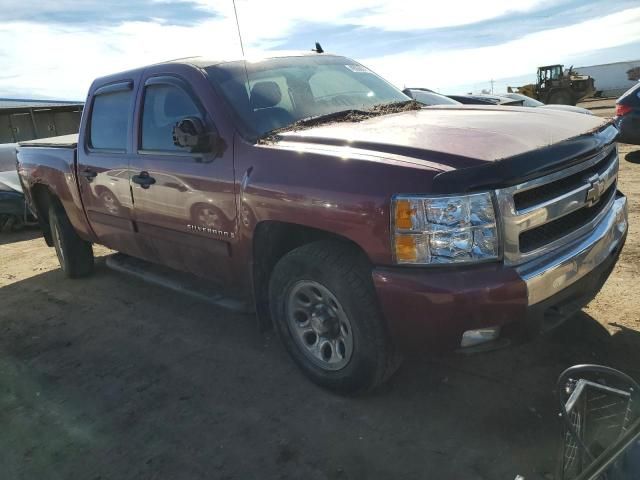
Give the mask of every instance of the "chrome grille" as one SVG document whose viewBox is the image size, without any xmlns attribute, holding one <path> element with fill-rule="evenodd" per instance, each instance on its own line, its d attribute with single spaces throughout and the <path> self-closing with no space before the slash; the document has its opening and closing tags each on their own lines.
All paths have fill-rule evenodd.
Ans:
<svg viewBox="0 0 640 480">
<path fill-rule="evenodd" d="M 514 186 L 495 191 L 503 224 L 504 256 L 506 265 L 515 265 L 523 263 L 569 243 L 594 229 L 609 209 L 615 198 L 619 160 L 615 143 L 587 160 L 564 170 Z"/>
</svg>

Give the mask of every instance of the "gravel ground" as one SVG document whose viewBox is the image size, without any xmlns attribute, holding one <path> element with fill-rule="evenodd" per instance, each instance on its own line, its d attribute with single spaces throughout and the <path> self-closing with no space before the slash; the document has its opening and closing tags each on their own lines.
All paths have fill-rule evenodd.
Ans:
<svg viewBox="0 0 640 480">
<path fill-rule="evenodd" d="M 34 230 L 0 237 L 0 478 L 5 479 L 290 479 L 424 479 L 429 478 L 512 479 L 519 473 L 530 479 L 550 478 L 559 444 L 560 428 L 553 388 L 558 373 L 575 363 L 596 362 L 618 367 L 640 379 L 640 299 L 631 289 L 640 272 L 640 147 L 621 146 L 620 185 L 630 199 L 631 228 L 626 247 L 610 280 L 594 302 L 556 331 L 525 345 L 481 355 L 414 358 L 407 362 L 384 390 L 363 398 L 342 398 L 325 392 L 306 381 L 290 361 L 276 339 L 257 333 L 254 318 L 222 310 L 106 269 L 102 249 L 94 277 L 78 281 L 64 280 L 53 253 Z"/>
</svg>

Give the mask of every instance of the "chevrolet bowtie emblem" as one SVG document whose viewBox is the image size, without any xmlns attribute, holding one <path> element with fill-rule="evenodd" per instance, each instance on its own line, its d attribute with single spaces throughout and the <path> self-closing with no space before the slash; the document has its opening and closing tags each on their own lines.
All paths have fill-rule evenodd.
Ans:
<svg viewBox="0 0 640 480">
<path fill-rule="evenodd" d="M 586 200 L 585 202 L 587 207 L 590 207 L 598 203 L 601 197 L 604 192 L 605 186 L 605 180 L 598 175 L 594 175 L 588 179 L 589 184 L 590 182 L 590 187 L 587 191 L 586 196 Z"/>
</svg>

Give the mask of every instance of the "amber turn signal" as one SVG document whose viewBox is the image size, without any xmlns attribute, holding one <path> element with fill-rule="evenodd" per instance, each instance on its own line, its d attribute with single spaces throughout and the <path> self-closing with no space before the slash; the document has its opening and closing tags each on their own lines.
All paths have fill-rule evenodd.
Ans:
<svg viewBox="0 0 640 480">
<path fill-rule="evenodd" d="M 416 208 L 415 203 L 410 200 L 397 200 L 395 204 L 395 227 L 398 229 L 407 230 L 411 230 L 413 226 L 413 219 L 416 215 Z"/>
<path fill-rule="evenodd" d="M 418 257 L 416 239 L 416 235 L 396 235 L 395 240 L 395 245 L 396 261 L 400 263 L 405 263 L 416 262 Z"/>
</svg>

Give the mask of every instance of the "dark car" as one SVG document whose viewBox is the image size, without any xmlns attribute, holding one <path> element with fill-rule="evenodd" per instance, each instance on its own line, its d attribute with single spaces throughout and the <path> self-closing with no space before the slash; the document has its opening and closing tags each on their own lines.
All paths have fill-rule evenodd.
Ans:
<svg viewBox="0 0 640 480">
<path fill-rule="evenodd" d="M 16 230 L 24 226 L 35 222 L 35 219 L 27 205 L 25 199 L 19 180 L 18 175 L 16 171 L 0 172 L 0 233 Z"/>
<path fill-rule="evenodd" d="M 16 152 L 17 144 L 13 143 L 4 143 L 0 145 L 0 172 L 11 171 L 15 171 L 17 158 L 16 157 Z"/>
<path fill-rule="evenodd" d="M 507 93 L 503 96 L 510 98 L 523 101 L 523 106 L 565 111 L 590 115 L 594 115 L 591 111 L 585 108 L 580 107 L 571 105 L 557 104 L 546 104 L 522 94 L 516 93 Z"/>
<path fill-rule="evenodd" d="M 590 111 L 584 108 L 570 105 L 552 104 L 546 104 L 521 94 L 513 93 L 507 93 L 502 95 L 484 94 L 453 96 L 449 96 L 464 104 L 481 104 L 506 106 L 531 107 L 572 112 L 577 113 L 592 115 Z"/>
<path fill-rule="evenodd" d="M 480 105 L 490 105 L 513 106 L 525 106 L 522 100 L 497 95 L 481 94 L 470 94 L 468 95 L 448 95 L 448 97 L 463 104 Z"/>
<path fill-rule="evenodd" d="M 463 103 L 425 88 L 408 88 L 403 90 L 404 94 L 423 104 L 428 106 L 447 105 L 460 105 Z"/>
<path fill-rule="evenodd" d="M 616 102 L 616 114 L 615 121 L 616 125 L 620 131 L 620 141 L 627 143 L 640 145 L 640 82 L 622 95 Z"/>
</svg>

